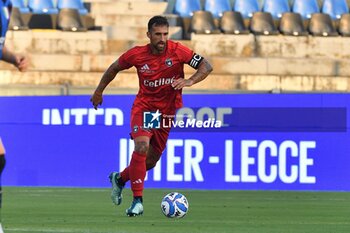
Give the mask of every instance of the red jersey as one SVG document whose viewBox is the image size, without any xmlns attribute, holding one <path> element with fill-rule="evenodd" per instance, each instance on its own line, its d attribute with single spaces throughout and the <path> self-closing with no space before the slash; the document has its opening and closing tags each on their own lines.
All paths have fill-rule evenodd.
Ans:
<svg viewBox="0 0 350 233">
<path fill-rule="evenodd" d="M 182 107 L 182 90 L 175 90 L 171 85 L 175 79 L 184 78 L 184 73 L 183 69 L 184 63 L 190 64 L 194 55 L 193 51 L 179 43 L 169 40 L 168 39 L 166 48 L 164 52 L 160 54 L 152 54 L 150 44 L 142 46 L 137 46 L 129 50 L 120 56 L 118 63 L 122 69 L 128 69 L 133 66 L 136 67 L 139 80 L 139 91 L 134 102 L 133 107 L 142 111 L 154 111 L 158 110 L 162 113 L 174 114 L 176 109 Z"/>
</svg>

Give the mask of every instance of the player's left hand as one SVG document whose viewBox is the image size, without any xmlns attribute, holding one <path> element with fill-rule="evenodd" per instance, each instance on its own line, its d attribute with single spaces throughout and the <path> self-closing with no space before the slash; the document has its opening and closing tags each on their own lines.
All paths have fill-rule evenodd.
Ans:
<svg viewBox="0 0 350 233">
<path fill-rule="evenodd" d="M 100 105 L 101 105 L 103 101 L 102 93 L 95 91 L 90 100 L 92 103 L 95 109 L 97 110 L 99 104 Z"/>
<path fill-rule="evenodd" d="M 180 78 L 173 81 L 175 82 L 172 83 L 172 87 L 176 90 L 182 89 L 184 87 L 189 87 L 193 85 L 193 81 L 190 79 L 184 79 Z"/>
</svg>

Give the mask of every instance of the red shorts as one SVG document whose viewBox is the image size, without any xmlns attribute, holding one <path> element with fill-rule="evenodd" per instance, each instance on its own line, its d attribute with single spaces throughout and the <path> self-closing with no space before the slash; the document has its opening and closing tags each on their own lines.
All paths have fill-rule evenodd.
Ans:
<svg viewBox="0 0 350 233">
<path fill-rule="evenodd" d="M 158 128 L 144 129 L 143 126 L 143 112 L 137 112 L 133 113 L 132 111 L 130 126 L 131 124 L 131 131 L 130 135 L 132 139 L 141 136 L 145 136 L 150 138 L 150 144 L 154 150 L 158 155 L 161 155 L 166 147 L 166 145 L 170 130 L 170 128 Z"/>
</svg>

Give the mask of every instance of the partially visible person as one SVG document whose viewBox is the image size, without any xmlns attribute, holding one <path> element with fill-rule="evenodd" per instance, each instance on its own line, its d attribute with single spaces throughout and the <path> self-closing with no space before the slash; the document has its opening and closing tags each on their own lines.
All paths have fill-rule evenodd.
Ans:
<svg viewBox="0 0 350 233">
<path fill-rule="evenodd" d="M 1 23 L 0 34 L 1 32 L 0 39 L 0 58 L 1 60 L 14 65 L 19 71 L 25 71 L 28 66 L 28 60 L 25 56 L 13 53 L 13 52 L 6 48 L 5 43 L 5 39 L 8 28 L 9 21 L 12 8 L 12 4 L 10 0 L 0 0 L 0 17 Z M 1 209 L 2 197 L 2 192 L 1 177 L 3 170 L 5 166 L 5 148 L 0 137 L 0 207 Z M 3 233 L 1 222 L 1 218 L 0 220 L 0 233 Z"/>
</svg>

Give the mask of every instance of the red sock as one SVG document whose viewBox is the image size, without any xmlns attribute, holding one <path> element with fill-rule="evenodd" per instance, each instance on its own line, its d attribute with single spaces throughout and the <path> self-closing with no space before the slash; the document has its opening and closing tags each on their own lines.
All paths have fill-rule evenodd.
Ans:
<svg viewBox="0 0 350 233">
<path fill-rule="evenodd" d="M 137 152 L 133 151 L 132 158 L 129 167 L 129 175 L 131 183 L 131 187 L 133 194 L 134 197 L 138 196 L 142 196 L 143 192 L 144 185 L 144 181 L 146 174 L 146 162 L 145 164 L 146 158 L 146 154 L 141 154 Z"/>
<path fill-rule="evenodd" d="M 125 183 L 130 180 L 129 173 L 130 166 L 126 167 L 120 174 L 121 178 L 123 182 L 124 183 Z"/>
</svg>

